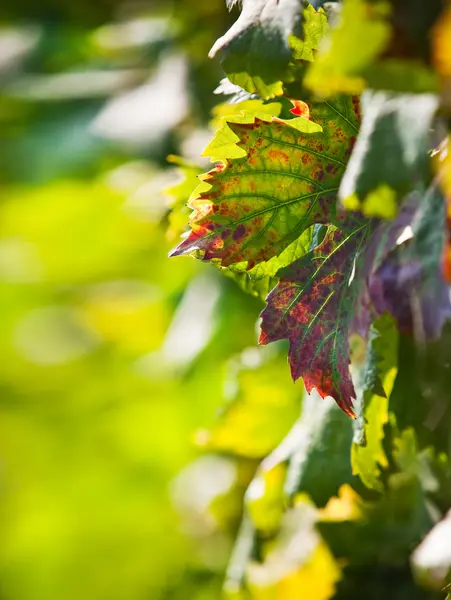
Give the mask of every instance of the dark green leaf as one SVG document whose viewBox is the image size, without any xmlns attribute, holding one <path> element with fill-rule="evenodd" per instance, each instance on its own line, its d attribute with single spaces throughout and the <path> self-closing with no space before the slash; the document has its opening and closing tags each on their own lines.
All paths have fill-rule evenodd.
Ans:
<svg viewBox="0 0 451 600">
<path fill-rule="evenodd" d="M 363 97 L 363 111 L 364 115 L 358 138 L 340 186 L 339 196 L 344 203 L 354 209 L 358 207 L 370 216 L 393 217 L 396 210 L 396 202 L 414 187 L 415 183 L 427 175 L 428 153 L 431 147 L 430 130 L 433 117 L 437 107 L 437 98 L 429 94 L 416 95 L 412 94 L 396 95 L 385 92 L 376 92 Z"/>
<path fill-rule="evenodd" d="M 220 52 L 223 58 L 222 65 L 231 83 L 239 86 L 249 93 L 256 93 L 266 99 L 283 94 L 282 82 L 294 80 L 303 63 L 312 61 L 321 39 L 328 28 L 326 13 L 322 10 L 317 11 L 310 5 L 306 6 L 304 0 L 243 0 L 243 7 L 240 17 L 227 33 L 217 41 L 210 52 L 210 58 Z"/>
<path fill-rule="evenodd" d="M 282 93 L 281 82 L 281 75 L 286 69 L 291 58 L 291 51 L 288 41 L 289 35 L 296 33 L 301 34 L 302 10 L 302 0 L 281 0 L 277 2 L 270 0 L 243 0 L 242 11 L 238 19 L 225 35 L 217 40 L 210 52 L 210 57 L 215 56 L 220 50 L 223 56 L 223 66 L 231 82 L 237 84 L 249 92 L 256 92 L 264 98 L 273 97 Z"/>
<path fill-rule="evenodd" d="M 297 447 L 293 453 L 290 461 L 286 484 L 286 491 L 289 497 L 293 498 L 298 492 L 305 492 L 310 496 L 317 506 L 323 506 L 328 502 L 329 498 L 336 495 L 341 485 L 355 481 L 351 469 L 350 452 L 353 433 L 352 422 L 329 397 L 320 401 L 314 392 L 311 396 L 305 395 L 302 416 L 299 426 Z"/>
</svg>

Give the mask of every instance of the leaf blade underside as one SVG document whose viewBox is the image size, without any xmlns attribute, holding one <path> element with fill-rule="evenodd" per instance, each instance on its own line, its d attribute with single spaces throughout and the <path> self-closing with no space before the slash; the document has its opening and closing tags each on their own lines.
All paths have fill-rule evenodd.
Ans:
<svg viewBox="0 0 451 600">
<path fill-rule="evenodd" d="M 334 227 L 330 228 L 321 244 L 307 255 L 280 272 L 280 282 L 268 295 L 266 308 L 261 313 L 262 323 L 259 343 L 263 345 L 282 339 L 289 339 L 289 361 L 293 380 L 303 377 L 305 388 L 310 392 L 314 387 L 322 397 L 331 396 L 346 413 L 353 417 L 353 403 L 355 392 L 349 370 L 349 327 L 357 294 L 356 286 L 352 282 L 355 259 L 369 231 L 368 223 L 364 222 L 349 233 Z"/>
</svg>

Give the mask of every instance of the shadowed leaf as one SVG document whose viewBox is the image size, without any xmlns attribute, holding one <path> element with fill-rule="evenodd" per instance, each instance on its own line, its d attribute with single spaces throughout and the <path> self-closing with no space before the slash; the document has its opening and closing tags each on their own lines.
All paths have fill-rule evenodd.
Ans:
<svg viewBox="0 0 451 600">
<path fill-rule="evenodd" d="M 451 315 L 451 307 L 448 289 L 445 285 L 440 270 L 440 262 L 445 242 L 445 202 L 437 186 L 428 190 L 411 194 L 406 201 L 406 205 L 412 208 L 410 219 L 399 231 L 396 236 L 398 218 L 385 228 L 388 232 L 388 240 L 392 239 L 391 245 L 386 245 L 387 251 L 369 277 L 369 292 L 372 303 L 377 315 L 387 311 L 395 317 L 399 331 L 406 333 L 414 333 L 417 340 L 425 341 L 439 338 L 445 320 Z"/>
<path fill-rule="evenodd" d="M 415 183 L 424 175 L 427 168 L 428 152 L 431 146 L 430 129 L 433 117 L 437 107 L 437 98 L 431 94 L 411 94 L 397 95 L 384 92 L 376 92 L 364 97 L 364 115 L 359 135 L 340 187 L 339 195 L 346 206 L 350 201 L 354 210 L 359 203 L 364 212 L 370 216 L 393 217 L 396 210 L 396 201 L 414 187 Z M 381 187 L 387 188 L 393 198 L 391 207 L 387 197 L 384 202 L 380 195 Z"/>
<path fill-rule="evenodd" d="M 283 93 L 282 81 L 293 80 L 293 70 L 301 63 L 313 60 L 313 52 L 317 50 L 319 42 L 328 26 L 325 12 L 321 8 L 318 12 L 310 5 L 304 6 L 303 0 L 243 0 L 242 11 L 238 19 L 225 35 L 217 40 L 210 52 L 210 57 L 214 57 L 219 52 L 223 58 L 222 65 L 230 81 L 250 93 L 257 93 L 264 99 L 272 98 Z"/>
<path fill-rule="evenodd" d="M 291 453 L 285 486 L 285 490 L 289 498 L 294 499 L 298 493 L 307 493 L 319 508 L 325 506 L 330 498 L 338 493 L 340 486 L 345 483 L 353 484 L 356 480 L 351 471 L 350 451 L 352 442 L 353 431 L 352 422 L 329 397 L 320 401 L 316 394 L 305 395 L 303 402 L 302 415 L 298 425 L 297 435 L 295 439 L 296 444 Z"/>
</svg>

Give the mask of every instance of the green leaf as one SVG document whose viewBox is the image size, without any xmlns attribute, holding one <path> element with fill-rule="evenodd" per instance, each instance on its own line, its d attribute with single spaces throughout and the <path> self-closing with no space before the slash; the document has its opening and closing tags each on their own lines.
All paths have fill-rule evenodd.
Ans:
<svg viewBox="0 0 451 600">
<path fill-rule="evenodd" d="M 313 393 L 310 397 L 306 394 L 304 399 L 302 416 L 297 431 L 296 447 L 292 450 L 285 488 L 288 498 L 293 498 L 299 493 L 306 492 L 318 507 L 326 505 L 330 497 L 337 495 L 340 486 L 345 483 L 353 483 L 355 479 L 351 472 L 350 452 L 353 433 L 352 422 L 338 407 L 330 398 L 325 398 L 320 403 Z"/>
<path fill-rule="evenodd" d="M 359 101 L 349 97 L 340 97 L 332 102 L 314 104 L 311 109 L 312 122 L 303 116 L 287 121 L 274 118 L 269 123 L 267 119 L 244 116 L 227 124 L 237 141 L 232 147 L 223 137 L 216 145 L 215 154 L 226 161 L 202 177 L 204 187 L 190 203 L 195 212 L 191 221 L 192 233 L 172 252 L 174 256 L 199 251 L 204 260 L 219 259 L 223 267 L 246 261 L 249 269 L 280 254 L 314 223 L 340 223 L 336 210 L 336 193 L 358 130 L 359 118 Z M 229 159 L 237 150 L 246 154 L 241 158 Z"/>
<path fill-rule="evenodd" d="M 315 57 L 315 52 L 319 47 L 322 39 L 329 29 L 326 13 L 321 9 L 316 11 L 310 3 L 303 11 L 303 35 L 302 39 L 293 35 L 289 37 L 290 45 L 293 51 L 293 59 L 296 61 L 305 61 L 312 62 Z"/>
<path fill-rule="evenodd" d="M 364 566 L 369 564 L 400 565 L 405 562 L 413 547 L 421 541 L 432 525 L 435 517 L 433 509 L 422 484 L 421 469 L 416 439 L 413 430 L 405 430 L 394 442 L 392 473 L 388 478 L 386 492 L 376 501 L 361 501 L 359 517 L 340 522 L 319 522 L 317 526 L 337 558 L 346 558 L 354 565 Z"/>
<path fill-rule="evenodd" d="M 370 329 L 366 359 L 358 379 L 357 389 L 356 418 L 354 426 L 354 437 L 351 454 L 352 469 L 354 475 L 359 475 L 364 484 L 369 488 L 382 491 L 383 487 L 381 480 L 381 468 L 388 467 L 388 461 L 383 447 L 384 427 L 388 421 L 388 401 L 393 385 L 396 374 L 397 354 L 397 334 L 393 319 L 385 315 L 375 322 Z"/>
<path fill-rule="evenodd" d="M 400 343 L 398 363 L 399 369 L 391 397 L 390 408 L 396 418 L 397 425 L 401 428 L 414 427 L 421 447 L 425 447 L 433 444 L 438 451 L 449 451 L 449 421 L 451 417 L 451 405 L 449 397 L 451 382 L 448 357 L 451 351 L 451 331 L 448 325 L 444 330 L 440 340 L 420 347 L 413 338 L 404 335 L 400 336 Z"/>
<path fill-rule="evenodd" d="M 370 216 L 394 217 L 395 201 L 412 189 L 415 181 L 427 174 L 428 152 L 432 144 L 430 132 L 432 120 L 438 104 L 437 97 L 429 94 L 410 94 L 398 95 L 386 92 L 376 92 L 363 97 L 363 119 L 359 135 L 347 168 L 340 186 L 339 196 L 345 205 L 350 204 L 353 209 L 359 208 Z M 388 190 L 383 198 L 383 189 Z"/>
<path fill-rule="evenodd" d="M 234 279 L 244 291 L 265 300 L 271 290 L 274 288 L 278 281 L 277 273 L 282 269 L 295 261 L 304 255 L 311 249 L 317 246 L 323 232 L 324 226 L 319 225 L 315 225 L 304 232 L 278 256 L 274 256 L 268 261 L 259 263 L 249 271 L 247 268 L 247 263 L 245 262 L 235 264 L 226 269 L 221 269 L 225 275 Z"/>
<path fill-rule="evenodd" d="M 234 280 L 243 291 L 263 301 L 264 302 L 271 289 L 277 284 L 278 280 L 277 278 L 270 276 L 263 276 L 259 278 L 252 278 L 246 270 L 236 272 L 230 268 L 221 268 L 221 272 L 227 277 Z"/>
<path fill-rule="evenodd" d="M 406 480 L 401 478 L 395 487 L 389 488 L 379 501 L 362 503 L 362 517 L 356 521 L 330 522 L 318 522 L 317 527 L 337 559 L 345 559 L 355 567 L 366 567 L 376 564 L 394 567 L 404 564 L 413 547 L 421 541 L 433 524 L 427 499 L 417 480 Z"/>
<path fill-rule="evenodd" d="M 237 144 L 239 138 L 234 132 L 228 123 L 240 124 L 253 124 L 256 119 L 265 122 L 271 122 L 273 115 L 265 113 L 264 111 L 258 112 L 253 111 L 249 112 L 240 112 L 240 113 L 221 118 L 222 124 L 216 133 L 214 138 L 207 146 L 201 155 L 211 158 L 212 162 L 228 159 L 232 159 L 241 158 L 246 156 L 246 151 Z M 280 104 L 274 103 L 272 105 L 281 106 Z"/>
<path fill-rule="evenodd" d="M 265 99 L 282 93 L 280 78 L 282 73 L 286 69 L 291 58 L 291 51 L 288 41 L 288 36 L 296 32 L 300 33 L 302 17 L 302 0 L 281 0 L 277 2 L 266 0 L 243 0 L 242 11 L 238 19 L 225 35 L 218 39 L 211 50 L 209 56 L 214 57 L 220 50 L 223 57 L 223 67 L 231 82 L 239 85 L 249 92 L 256 92 Z"/>
<path fill-rule="evenodd" d="M 282 108 L 282 104 L 279 102 L 271 102 L 265 103 L 264 101 L 257 99 L 250 99 L 232 103 L 229 102 L 225 102 L 215 106 L 212 110 L 212 119 L 210 123 L 211 128 L 216 131 L 225 125 L 226 121 L 232 117 L 240 114 L 255 115 L 260 115 L 265 114 L 278 117 L 280 115 Z"/>
<path fill-rule="evenodd" d="M 282 82 L 295 80 L 295 74 L 301 63 L 312 61 L 321 39 L 328 28 L 326 14 L 321 8 L 318 12 L 310 5 L 305 6 L 303 0 L 243 0 L 243 7 L 240 17 L 224 36 L 217 40 L 210 52 L 210 58 L 220 52 L 223 58 L 222 65 L 230 81 L 250 93 L 256 93 L 264 99 L 272 98 L 283 94 Z"/>
<path fill-rule="evenodd" d="M 325 96 L 337 93 L 359 94 L 367 87 L 378 89 L 409 92 L 428 92 L 437 90 L 437 77 L 428 65 L 427 49 L 425 45 L 430 28 L 437 17 L 441 8 L 441 0 L 433 0 L 429 2 L 416 2 L 414 7 L 410 8 L 402 2 L 391 1 L 346 0 L 343 5 L 338 25 L 332 30 L 327 43 L 323 45 L 314 64 L 306 75 L 305 84 L 317 93 Z"/>
</svg>

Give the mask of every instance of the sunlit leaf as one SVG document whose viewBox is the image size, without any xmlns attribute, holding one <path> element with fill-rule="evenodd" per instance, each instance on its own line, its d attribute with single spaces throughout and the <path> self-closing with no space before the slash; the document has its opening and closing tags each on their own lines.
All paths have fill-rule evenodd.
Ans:
<svg viewBox="0 0 451 600">
<path fill-rule="evenodd" d="M 353 489 L 349 484 L 343 484 L 338 491 L 337 496 L 332 496 L 329 500 L 326 506 L 318 511 L 318 514 L 321 521 L 350 521 L 360 519 L 362 515 L 361 504 L 361 498 Z"/>
<path fill-rule="evenodd" d="M 248 100 L 238 101 L 231 103 L 230 102 L 219 104 L 212 109 L 212 120 L 210 124 L 213 130 L 217 130 L 226 123 L 228 118 L 241 114 L 241 113 L 249 115 L 265 114 L 278 117 L 282 109 L 282 104 L 279 102 L 271 102 L 265 103 L 264 101 L 257 99 L 250 99 Z M 204 154 L 210 156 L 210 155 L 205 149 Z"/>
<path fill-rule="evenodd" d="M 249 268 L 282 252 L 314 223 L 333 223 L 339 221 L 336 211 L 336 193 L 358 130 L 359 116 L 358 100 L 342 97 L 332 103 L 314 104 L 311 109 L 311 120 L 301 117 L 286 121 L 247 117 L 243 116 L 240 123 L 229 122 L 228 126 L 234 137 L 235 145 L 229 146 L 230 134 L 225 145 L 221 139 L 215 151 L 215 157 L 226 161 L 202 177 L 203 186 L 197 198 L 190 202 L 195 211 L 191 222 L 192 232 L 173 252 L 173 256 L 200 250 L 205 260 L 219 259 L 224 267 L 247 260 Z M 244 157 L 229 160 L 231 154 L 235 157 L 238 150 Z M 219 146 L 222 150 L 218 157 Z"/>
<path fill-rule="evenodd" d="M 322 233 L 325 228 L 322 226 L 313 226 L 305 231 L 279 255 L 273 257 L 267 261 L 259 263 L 249 271 L 246 262 L 234 264 L 227 269 L 222 270 L 228 276 L 233 278 L 242 288 L 245 291 L 259 297 L 264 301 L 270 292 L 278 282 L 277 274 L 282 269 L 306 254 L 311 249 L 318 245 Z"/>
<path fill-rule="evenodd" d="M 303 34 L 302 38 L 298 38 L 293 35 L 289 37 L 290 44 L 293 51 L 293 59 L 296 61 L 313 61 L 315 57 L 315 51 L 319 48 L 321 40 L 329 29 L 326 13 L 322 10 L 315 10 L 311 4 L 308 4 L 303 11 Z"/>
<path fill-rule="evenodd" d="M 353 564 L 363 566 L 375 563 L 386 565 L 400 565 L 409 554 L 413 546 L 421 541 L 433 523 L 434 515 L 422 485 L 420 477 L 420 465 L 415 437 L 411 431 L 406 431 L 395 440 L 395 449 L 393 454 L 394 470 L 388 480 L 388 486 L 380 500 L 363 501 L 359 502 L 359 515 L 353 515 L 346 521 L 338 520 L 334 522 L 329 519 L 319 521 L 317 527 L 330 546 L 334 556 L 338 558 L 349 557 Z"/>
<path fill-rule="evenodd" d="M 355 422 L 354 437 L 351 456 L 353 473 L 359 476 L 367 487 L 382 491 L 383 486 L 380 480 L 381 469 L 388 467 L 388 461 L 383 447 L 384 427 L 388 421 L 388 412 L 389 398 L 396 373 L 397 354 L 396 349 L 396 330 L 392 319 L 386 316 L 376 321 L 370 330 L 366 359 L 360 377 L 362 382 L 358 387 L 357 418 Z"/>
</svg>

